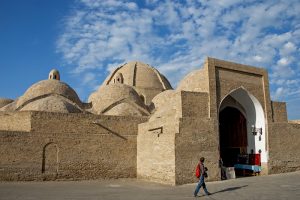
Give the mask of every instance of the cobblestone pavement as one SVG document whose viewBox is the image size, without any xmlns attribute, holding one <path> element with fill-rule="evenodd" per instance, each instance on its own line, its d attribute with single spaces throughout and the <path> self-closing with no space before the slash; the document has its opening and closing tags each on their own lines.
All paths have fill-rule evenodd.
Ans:
<svg viewBox="0 0 300 200">
<path fill-rule="evenodd" d="M 165 199 L 176 200 L 195 199 L 204 200 L 208 199 L 219 200 L 253 200 L 257 199 L 264 200 L 286 199 L 291 200 L 300 200 L 300 172 L 294 172 L 285 174 L 275 175 L 241 178 L 225 181 L 211 182 L 207 183 L 207 188 L 213 194 L 209 196 L 203 196 L 203 190 L 199 193 L 199 197 L 193 197 L 193 192 L 196 184 L 189 184 L 178 186 L 170 186 L 154 183 L 132 179 L 101 180 L 91 181 L 67 181 L 45 182 L 0 182 L 0 199 L 5 200 L 81 200 L 85 199 L 90 200 L 144 200 Z"/>
</svg>

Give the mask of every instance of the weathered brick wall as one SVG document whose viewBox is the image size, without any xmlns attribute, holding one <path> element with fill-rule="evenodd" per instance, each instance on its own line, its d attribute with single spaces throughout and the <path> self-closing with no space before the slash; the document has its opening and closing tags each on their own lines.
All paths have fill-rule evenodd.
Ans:
<svg viewBox="0 0 300 200">
<path fill-rule="evenodd" d="M 33 112 L 32 112 L 32 120 L 31 125 L 33 131 L 46 132 L 50 132 L 58 134 L 61 133 L 102 133 L 103 131 L 98 124 L 94 124 L 96 122 L 105 127 L 110 128 L 114 127 L 112 130 L 123 135 L 137 135 L 137 123 L 142 122 L 147 120 L 147 117 L 116 116 L 99 115 L 87 114 L 80 114 L 72 113 L 68 114 L 60 113 Z M 136 123 L 126 123 L 126 121 L 131 121 Z"/>
<path fill-rule="evenodd" d="M 29 132 L 4 131 L 0 131 L 0 144 L 1 142 L 0 149 L 1 154 L 0 165 L 0 180 L 33 180 L 36 176 L 40 170 L 41 166 L 41 162 L 42 153 L 37 149 L 42 149 L 42 145 L 37 143 L 35 137 Z"/>
<path fill-rule="evenodd" d="M 78 114 L 63 114 L 53 113 L 33 112 L 32 117 L 33 131 L 28 133 L 20 132 L 12 132 L 4 131 L 0 132 L 0 151 L 6 153 L 1 155 L 0 168 L 0 180 L 20 180 L 55 179 L 88 179 L 105 178 L 136 177 L 136 160 L 137 148 L 136 139 L 138 124 L 146 120 L 148 118 L 121 117 L 113 116 L 101 116 Z"/>
<path fill-rule="evenodd" d="M 273 174 L 300 170 L 300 124 L 294 123 L 273 123 L 268 127 L 270 128 L 269 133 L 269 173 Z"/>
<path fill-rule="evenodd" d="M 195 172 L 196 166 L 199 161 L 200 157 L 205 157 L 205 166 L 207 166 L 209 170 L 208 173 L 209 174 L 208 181 L 219 180 L 220 178 L 218 162 L 219 157 L 218 146 L 219 145 L 218 136 L 216 130 L 216 121 L 206 118 L 191 118 L 185 117 L 180 122 L 180 130 L 175 139 L 176 171 L 176 184 L 182 184 L 196 182 Z"/>
<path fill-rule="evenodd" d="M 276 122 L 286 122 L 288 121 L 286 108 L 286 103 L 284 102 L 278 102 L 272 101 L 271 103 L 272 107 L 273 121 Z"/>
<path fill-rule="evenodd" d="M 241 86 L 244 88 L 258 99 L 261 104 L 264 105 L 264 91 L 263 76 L 261 75 L 249 73 L 241 72 L 237 70 L 233 69 L 229 69 L 220 67 L 216 67 L 217 87 L 218 97 L 217 99 L 219 104 L 223 98 L 231 92 L 236 89 L 240 88 Z"/>
<path fill-rule="evenodd" d="M 207 118 L 208 116 L 208 109 L 209 111 L 208 104 L 208 93 L 194 92 L 181 91 L 181 108 L 182 106 L 181 113 L 182 111 L 181 117 L 186 117 L 203 118 L 203 117 Z"/>
<path fill-rule="evenodd" d="M 175 136 L 178 131 L 178 124 L 176 125 L 176 118 L 164 118 L 162 119 L 157 119 L 157 120 L 145 123 L 139 125 L 139 133 L 137 139 L 137 178 L 144 179 L 174 185 L 175 183 Z"/>
<path fill-rule="evenodd" d="M 31 118 L 31 114 L 28 112 L 0 112 L 0 130 L 13 131 L 30 131 L 31 129 L 31 124 L 30 120 Z"/>
<path fill-rule="evenodd" d="M 269 89 L 269 82 L 268 75 L 267 71 L 263 69 L 241 64 L 230 62 L 212 58 L 208 58 L 205 67 L 207 67 L 209 72 L 209 88 L 210 116 L 214 118 L 218 118 L 218 109 L 221 102 L 223 98 L 231 92 L 241 87 L 253 95 L 261 104 L 266 116 L 266 121 L 271 121 L 272 114 L 271 109 Z"/>
<path fill-rule="evenodd" d="M 208 161 L 207 165 L 210 169 L 210 177 L 208 180 L 219 180 L 218 157 L 218 136 L 216 133 L 214 122 L 208 119 L 208 93 L 180 91 L 175 97 L 171 99 L 169 104 L 178 103 L 176 110 L 178 114 L 173 116 L 157 118 L 152 117 L 150 121 L 139 125 L 138 146 L 138 159 L 137 164 L 138 178 L 142 178 L 154 181 L 172 184 L 181 184 L 195 182 L 195 167 L 199 160 L 200 156 L 205 156 Z M 162 127 L 163 133 L 159 134 L 160 129 L 151 131 L 151 129 Z"/>
</svg>

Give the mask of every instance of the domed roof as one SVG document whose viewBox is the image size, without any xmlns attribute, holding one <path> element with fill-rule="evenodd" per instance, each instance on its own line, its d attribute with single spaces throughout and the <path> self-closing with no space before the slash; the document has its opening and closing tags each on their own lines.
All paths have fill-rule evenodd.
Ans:
<svg viewBox="0 0 300 200">
<path fill-rule="evenodd" d="M 139 88 L 144 88 L 159 89 L 163 91 L 163 90 L 172 89 L 172 88 L 168 80 L 154 68 L 147 64 L 145 64 L 141 62 L 136 61 L 132 61 L 132 62 L 127 63 L 119 67 L 112 72 L 104 82 L 103 85 L 108 85 L 112 83 L 114 83 L 118 81 L 128 85 L 133 86 Z"/>
<path fill-rule="evenodd" d="M 166 106 L 166 104 L 170 104 L 171 103 L 169 101 L 176 95 L 176 91 L 172 90 L 167 90 L 155 96 L 152 100 L 152 102 L 154 106 L 155 110 L 157 110 Z"/>
<path fill-rule="evenodd" d="M 195 70 L 191 72 L 182 79 L 178 85 L 177 90 L 181 90 L 197 92 L 208 92 L 208 77 L 206 73 L 206 68 L 200 68 L 202 69 Z"/>
<path fill-rule="evenodd" d="M 20 109 L 20 111 L 41 111 L 52 112 L 71 113 L 78 113 L 82 112 L 80 108 L 72 103 L 73 102 L 68 102 L 67 100 L 62 97 L 58 96 L 49 96 L 44 98 L 43 98 L 29 103 Z"/>
<path fill-rule="evenodd" d="M 0 98 L 0 108 L 1 108 L 11 103 L 12 102 L 14 101 L 12 99 L 4 98 Z"/>
<path fill-rule="evenodd" d="M 171 90 L 167 90 L 163 92 L 154 97 L 152 101 L 154 109 L 152 110 L 152 114 L 149 120 L 150 121 L 156 120 L 158 118 L 163 118 L 172 116 L 173 117 L 180 117 L 181 109 L 181 92 L 179 91 Z"/>
<path fill-rule="evenodd" d="M 50 80 L 44 80 L 34 84 L 24 93 L 24 95 L 19 98 L 16 104 L 16 109 L 20 109 L 27 104 L 33 101 L 44 98 L 49 96 L 56 95 L 61 96 L 67 99 L 72 102 L 73 102 L 80 107 L 82 107 L 82 104 L 78 96 L 74 90 L 68 85 L 58 80 L 52 79 L 48 79 Z"/>
<path fill-rule="evenodd" d="M 148 115 L 150 114 L 147 109 L 137 92 L 130 86 L 123 84 L 112 84 L 110 85 L 102 86 L 95 92 L 91 94 L 89 98 L 89 102 L 92 102 L 92 112 L 99 114 L 125 115 L 135 115 L 139 112 L 139 115 Z"/>
</svg>

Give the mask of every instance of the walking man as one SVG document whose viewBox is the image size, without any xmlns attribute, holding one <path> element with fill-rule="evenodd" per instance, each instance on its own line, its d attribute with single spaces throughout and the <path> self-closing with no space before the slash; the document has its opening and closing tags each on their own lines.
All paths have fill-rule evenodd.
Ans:
<svg viewBox="0 0 300 200">
<path fill-rule="evenodd" d="M 205 195 L 209 195 L 212 194 L 208 192 L 206 187 L 205 180 L 204 181 L 206 172 L 204 164 L 205 159 L 206 158 L 202 157 L 201 156 L 200 161 L 197 167 L 201 168 L 200 169 L 200 176 L 199 181 L 196 188 L 194 192 L 194 196 L 196 197 L 201 187 L 203 187 L 203 189 L 205 193 Z"/>
</svg>

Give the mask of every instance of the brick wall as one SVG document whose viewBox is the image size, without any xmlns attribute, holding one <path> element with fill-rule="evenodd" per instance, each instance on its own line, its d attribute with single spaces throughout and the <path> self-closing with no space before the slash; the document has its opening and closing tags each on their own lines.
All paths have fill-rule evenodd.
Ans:
<svg viewBox="0 0 300 200">
<path fill-rule="evenodd" d="M 286 103 L 284 102 L 278 102 L 272 101 L 271 103 L 272 107 L 273 121 L 276 122 L 286 122 L 288 121 L 287 118 Z"/>
<path fill-rule="evenodd" d="M 208 104 L 208 93 L 194 92 L 181 91 L 181 113 L 182 111 L 181 117 L 186 117 L 203 118 L 203 117 L 207 118 L 208 116 L 208 109 L 209 111 Z"/>
<path fill-rule="evenodd" d="M 218 161 L 219 157 L 218 146 L 219 142 L 218 140 L 218 136 L 216 133 L 216 122 L 207 118 L 205 119 L 187 117 L 180 120 L 180 130 L 175 139 L 176 149 L 175 153 L 176 157 L 176 184 L 182 184 L 196 182 L 195 172 L 196 166 L 202 156 L 206 158 L 205 165 L 209 168 L 208 175 L 209 173 L 208 181 L 217 180 L 220 178 L 219 172 Z"/>
<path fill-rule="evenodd" d="M 290 172 L 300 170 L 300 147 L 299 149 L 300 143 L 300 124 L 292 123 L 270 123 L 269 138 L 269 174 L 275 174 L 279 173 Z"/>
<path fill-rule="evenodd" d="M 31 123 L 30 121 L 31 117 L 31 113 L 27 112 L 0 112 L 0 130 L 13 131 L 30 131 L 31 129 Z"/>
<path fill-rule="evenodd" d="M 136 161 L 137 147 L 136 140 L 138 124 L 148 119 L 146 118 L 123 117 L 111 116 L 99 116 L 84 114 L 65 114 L 38 112 L 32 112 L 32 118 L 33 132 L 20 132 L 0 131 L 0 151 L 3 152 L 0 163 L 0 180 L 14 180 L 67 179 L 88 179 L 105 178 L 136 177 Z"/>
<path fill-rule="evenodd" d="M 168 184 L 175 185 L 175 135 L 178 131 L 178 123 L 176 126 L 176 119 L 172 118 L 164 118 L 145 123 L 139 125 L 139 133 L 137 139 L 137 177 L 140 179 L 144 179 Z"/>
</svg>

